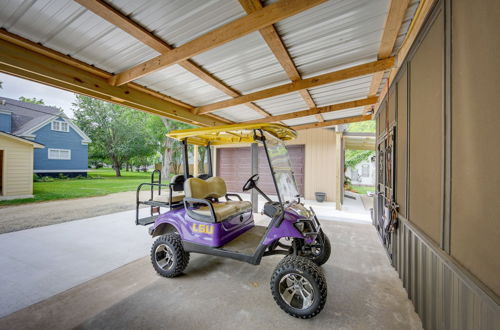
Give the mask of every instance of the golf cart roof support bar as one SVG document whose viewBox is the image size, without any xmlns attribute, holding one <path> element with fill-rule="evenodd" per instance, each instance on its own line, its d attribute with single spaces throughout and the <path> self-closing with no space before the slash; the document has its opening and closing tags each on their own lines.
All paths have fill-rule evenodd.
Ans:
<svg viewBox="0 0 500 330">
<path fill-rule="evenodd" d="M 211 177 L 213 176 L 213 168 L 212 159 L 211 148 L 210 143 L 208 143 L 207 148 L 208 167 L 208 176 Z"/>
<path fill-rule="evenodd" d="M 184 169 L 184 175 L 186 181 L 189 177 L 189 165 L 188 150 L 188 146 L 187 139 L 185 139 L 182 141 L 183 147 L 183 155 L 184 163 L 183 161 Z"/>
<path fill-rule="evenodd" d="M 261 137 L 261 140 L 264 146 L 264 148 L 268 162 L 269 167 L 271 171 L 273 181 L 278 197 L 278 199 L 281 205 L 283 205 L 283 200 L 282 202 L 278 186 L 276 181 L 275 174 L 269 154 L 267 147 L 266 139 L 263 131 L 259 129 Z"/>
</svg>

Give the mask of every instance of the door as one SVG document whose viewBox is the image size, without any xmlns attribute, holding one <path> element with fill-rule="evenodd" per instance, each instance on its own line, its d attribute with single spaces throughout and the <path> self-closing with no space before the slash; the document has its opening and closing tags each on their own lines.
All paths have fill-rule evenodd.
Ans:
<svg viewBox="0 0 500 330">
<path fill-rule="evenodd" d="M 217 149 L 217 176 L 221 177 L 225 180 L 228 192 L 242 192 L 242 187 L 251 175 L 251 153 L 249 147 L 240 147 L 238 148 L 221 148 Z M 303 196 L 304 192 L 304 172 L 305 150 L 304 145 L 293 145 L 287 147 L 299 193 Z M 271 175 L 267 158 L 263 147 L 259 147 L 259 173 L 260 179 L 258 183 L 259 188 L 263 190 L 266 194 L 276 195 L 274 184 Z"/>
<path fill-rule="evenodd" d="M 390 256 L 392 252 L 391 239 L 391 234 L 388 229 L 391 218 L 391 205 L 393 205 L 395 199 L 394 192 L 394 172 L 395 132 L 395 128 L 392 128 L 383 140 L 379 141 L 377 148 L 377 184 L 375 225 Z"/>
</svg>

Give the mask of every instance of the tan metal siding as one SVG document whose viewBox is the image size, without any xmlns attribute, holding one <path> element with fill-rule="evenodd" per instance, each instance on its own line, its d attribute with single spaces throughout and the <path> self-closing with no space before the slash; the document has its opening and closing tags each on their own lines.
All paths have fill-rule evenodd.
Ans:
<svg viewBox="0 0 500 330">
<path fill-rule="evenodd" d="M 499 195 L 500 179 L 498 172 L 500 168 L 500 118 L 499 114 L 500 94 L 500 40 L 499 36 L 500 26 L 500 2 L 496 0 L 485 0 L 479 4 L 473 1 L 462 0 L 453 2 L 452 11 L 453 18 L 452 29 L 452 140 L 451 251 L 452 256 L 475 275 L 499 296 L 500 292 L 500 199 Z"/>
<path fill-rule="evenodd" d="M 443 102 L 443 67 L 444 45 L 444 24 L 443 13 L 442 11 L 433 24 L 426 37 L 418 49 L 410 64 L 410 143 L 409 174 L 410 178 L 409 195 L 409 220 L 413 222 L 436 242 L 440 242 L 442 216 L 441 212 L 442 154 L 443 128 L 442 124 Z"/>
<path fill-rule="evenodd" d="M 3 178 L 4 182 L 3 189 L 3 196 L 31 195 L 33 186 L 33 149 L 32 145 L 16 141 L 12 139 L 4 137 L 0 137 L 0 149 L 4 150 L 4 169 Z"/>
<path fill-rule="evenodd" d="M 389 93 L 388 102 L 387 111 L 389 127 L 391 127 L 392 124 L 395 123 L 396 117 L 395 115 L 396 111 L 396 89 L 394 89 Z"/>
<path fill-rule="evenodd" d="M 290 141 L 290 144 L 305 144 L 305 199 L 314 199 L 314 192 L 326 192 L 328 201 L 335 201 L 336 193 L 335 194 L 336 180 L 335 174 L 337 169 L 335 162 L 336 157 L 335 136 L 335 131 L 330 129 L 325 129 L 319 128 L 300 131 L 297 139 Z"/>
</svg>

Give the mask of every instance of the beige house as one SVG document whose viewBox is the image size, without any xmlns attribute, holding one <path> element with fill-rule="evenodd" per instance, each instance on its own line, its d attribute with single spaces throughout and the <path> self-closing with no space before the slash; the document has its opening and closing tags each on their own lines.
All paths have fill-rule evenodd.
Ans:
<svg viewBox="0 0 500 330">
<path fill-rule="evenodd" d="M 44 148 L 44 146 L 35 142 L 31 141 L 0 131 L 0 200 L 23 198 L 29 198 L 33 197 L 33 154 L 34 148 Z"/>
</svg>

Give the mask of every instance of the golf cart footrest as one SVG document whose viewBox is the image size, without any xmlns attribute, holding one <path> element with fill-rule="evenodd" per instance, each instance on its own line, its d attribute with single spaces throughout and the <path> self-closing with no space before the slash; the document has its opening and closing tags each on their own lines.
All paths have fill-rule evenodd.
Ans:
<svg viewBox="0 0 500 330">
<path fill-rule="evenodd" d="M 169 203 L 156 201 L 140 201 L 139 203 L 152 206 L 163 207 L 169 207 Z"/>
<path fill-rule="evenodd" d="M 145 226 L 154 223 L 158 215 L 156 215 L 152 216 L 143 218 L 137 220 L 137 225 L 141 225 Z"/>
</svg>

